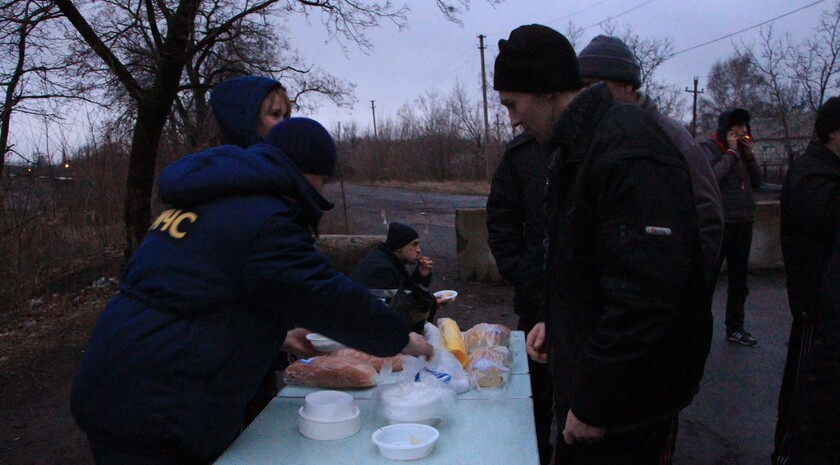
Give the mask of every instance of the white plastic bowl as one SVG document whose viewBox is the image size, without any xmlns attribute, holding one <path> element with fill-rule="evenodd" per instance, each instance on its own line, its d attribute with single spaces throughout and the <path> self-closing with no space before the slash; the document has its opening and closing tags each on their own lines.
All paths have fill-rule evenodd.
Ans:
<svg viewBox="0 0 840 465">
<path fill-rule="evenodd" d="M 306 339 L 310 341 L 316 350 L 323 352 L 332 352 L 346 348 L 346 346 L 338 342 L 320 334 L 316 333 L 310 333 L 306 335 Z"/>
<path fill-rule="evenodd" d="M 345 392 L 330 390 L 324 390 L 311 393 L 306 395 L 302 412 L 309 418 L 325 421 L 337 421 L 346 419 L 354 415 L 355 409 L 354 399 L 351 395 Z"/>
<path fill-rule="evenodd" d="M 339 420 L 320 420 L 309 417 L 304 413 L 303 405 L 298 411 L 299 417 L 299 432 L 305 437 L 316 440 L 334 440 L 349 437 L 357 433 L 361 428 L 361 419 L 359 407 L 354 406 L 352 416 Z"/>
<path fill-rule="evenodd" d="M 454 301 L 458 294 L 458 292 L 453 290 L 442 290 L 434 293 L 433 294 L 435 297 L 437 299 L 447 303 Z"/>
<path fill-rule="evenodd" d="M 428 425 L 404 423 L 386 426 L 375 431 L 372 435 L 372 439 L 383 457 L 396 460 L 413 460 L 423 458 L 430 454 L 439 436 L 438 430 Z"/>
</svg>

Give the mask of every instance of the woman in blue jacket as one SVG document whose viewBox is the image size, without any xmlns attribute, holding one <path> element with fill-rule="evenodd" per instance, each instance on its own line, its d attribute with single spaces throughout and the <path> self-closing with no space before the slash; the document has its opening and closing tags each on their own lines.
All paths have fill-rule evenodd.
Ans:
<svg viewBox="0 0 840 465">
<path fill-rule="evenodd" d="M 241 428 L 244 409 L 281 347 L 294 352 L 311 352 L 303 337 L 306 327 L 373 355 L 431 355 L 431 347 L 417 333 L 410 333 L 408 319 L 372 298 L 366 290 L 333 269 L 313 246 L 322 212 L 333 206 L 317 192 L 335 169 L 336 153 L 332 139 L 320 124 L 304 118 L 292 118 L 274 126 L 263 143 L 244 148 L 232 145 L 218 146 L 178 160 L 163 170 L 158 182 L 161 199 L 172 206 L 154 221 L 144 241 L 130 259 L 118 294 L 109 302 L 94 329 L 73 386 L 70 405 L 76 421 L 87 434 L 97 464 L 178 464 L 207 463 L 223 452 Z"/>
</svg>

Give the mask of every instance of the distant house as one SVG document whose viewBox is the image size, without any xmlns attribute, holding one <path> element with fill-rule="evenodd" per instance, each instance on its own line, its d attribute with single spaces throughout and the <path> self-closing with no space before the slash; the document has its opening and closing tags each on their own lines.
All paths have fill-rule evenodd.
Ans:
<svg viewBox="0 0 840 465">
<path fill-rule="evenodd" d="M 764 181 L 770 183 L 782 183 L 786 173 L 789 160 L 783 128 L 778 121 L 760 117 L 752 120 L 750 124 L 754 141 L 753 145 L 756 158 L 764 173 Z M 798 155 L 804 151 L 812 138 L 815 114 L 808 112 L 789 116 L 789 131 L 790 137 L 788 141 L 793 152 Z"/>
<path fill-rule="evenodd" d="M 4 211 L 31 212 L 48 208 L 63 208 L 69 206 L 70 193 L 73 188 L 74 182 L 72 176 L 63 173 L 64 169 L 60 167 L 48 166 L 35 166 L 5 165 L 1 182 L 0 183 L 0 199 Z"/>
</svg>

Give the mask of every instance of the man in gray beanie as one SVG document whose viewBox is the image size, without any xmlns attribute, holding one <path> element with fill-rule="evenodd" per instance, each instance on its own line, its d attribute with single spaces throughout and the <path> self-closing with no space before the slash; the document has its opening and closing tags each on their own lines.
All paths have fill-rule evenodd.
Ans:
<svg viewBox="0 0 840 465">
<path fill-rule="evenodd" d="M 507 40 L 500 40 L 494 85 L 514 127 L 521 126 L 552 152 L 546 185 L 546 322 L 536 324 L 526 338 L 526 349 L 533 360 L 551 364 L 556 422 L 554 464 L 615 464 L 658 465 L 672 462 L 679 412 L 690 403 L 698 389 L 710 345 L 712 314 L 702 301 L 706 287 L 702 271 L 701 248 L 688 164 L 677 146 L 649 114 L 637 106 L 617 104 L 607 85 L 597 84 L 584 89 L 575 53 L 564 35 L 539 24 L 516 28 Z"/>
<path fill-rule="evenodd" d="M 704 262 L 704 270 L 708 285 L 707 302 L 710 308 L 717 275 L 717 264 L 723 238 L 723 210 L 720 189 L 702 149 L 687 130 L 683 124 L 661 113 L 652 99 L 639 90 L 642 84 L 640 67 L 635 55 L 623 40 L 613 36 L 597 35 L 578 55 L 582 78 L 588 86 L 601 81 L 608 86 L 616 101 L 639 106 L 653 117 L 684 156 L 689 166 L 700 232 Z"/>
</svg>

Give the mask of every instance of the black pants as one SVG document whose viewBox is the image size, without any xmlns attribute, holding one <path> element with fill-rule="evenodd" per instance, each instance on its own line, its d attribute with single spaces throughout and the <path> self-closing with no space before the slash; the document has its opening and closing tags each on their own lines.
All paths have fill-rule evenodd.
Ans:
<svg viewBox="0 0 840 465">
<path fill-rule="evenodd" d="M 749 255 L 751 246 L 753 223 L 725 223 L 721 255 L 718 265 L 719 271 L 724 259 L 727 263 L 727 269 L 728 281 L 725 325 L 727 334 L 736 331 L 743 331 L 745 316 L 744 309 L 746 298 L 748 294 L 747 279 Z"/>
<path fill-rule="evenodd" d="M 674 417 L 628 431 L 612 432 L 608 429 L 602 442 L 590 445 L 577 443 L 573 445 L 567 445 L 563 440 L 562 433 L 564 417 L 558 426 L 558 436 L 554 465 L 672 465 L 678 426 L 678 416 Z"/>
<path fill-rule="evenodd" d="M 528 357 L 528 361 L 532 392 L 537 441 L 540 463 L 545 465 L 550 463 L 552 454 L 552 447 L 550 443 L 551 433 L 551 424 L 553 416 L 553 394 L 551 377 L 549 372 L 548 365 L 535 362 Z M 525 332 L 525 337 L 538 322 L 535 318 L 520 317 L 517 329 Z"/>
<path fill-rule="evenodd" d="M 790 463 L 791 449 L 790 424 L 794 394 L 798 387 L 801 373 L 810 352 L 814 334 L 814 325 L 795 319 L 792 325 L 789 339 L 787 357 L 778 402 L 778 416 L 775 434 L 775 441 L 774 450 L 771 455 L 771 461 L 773 465 L 784 465 Z"/>
</svg>

